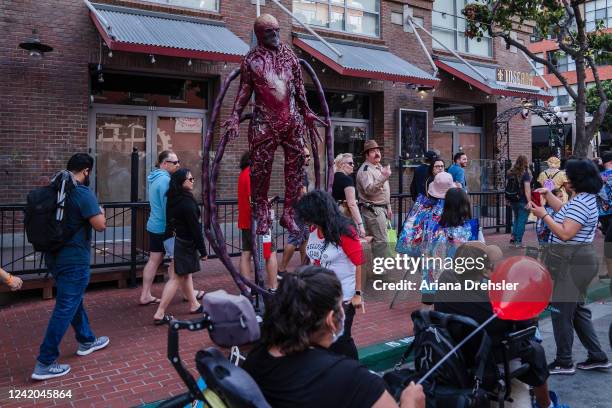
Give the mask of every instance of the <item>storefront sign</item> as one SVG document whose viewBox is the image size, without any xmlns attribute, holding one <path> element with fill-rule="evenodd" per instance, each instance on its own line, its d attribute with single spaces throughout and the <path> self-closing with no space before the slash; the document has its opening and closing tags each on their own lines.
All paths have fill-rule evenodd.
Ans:
<svg viewBox="0 0 612 408">
<path fill-rule="evenodd" d="M 512 70 L 501 68 L 496 68 L 496 78 L 497 82 L 498 82 L 510 85 L 519 86 L 533 87 L 533 77 L 530 73 Z"/>
<path fill-rule="evenodd" d="M 198 118 L 194 118 L 178 117 L 175 122 L 175 133 L 201 133 L 202 129 L 202 119 Z"/>
<path fill-rule="evenodd" d="M 427 140 L 428 126 L 427 111 L 399 109 L 399 153 L 408 165 L 416 165 L 421 163 L 424 154 L 427 150 Z"/>
</svg>

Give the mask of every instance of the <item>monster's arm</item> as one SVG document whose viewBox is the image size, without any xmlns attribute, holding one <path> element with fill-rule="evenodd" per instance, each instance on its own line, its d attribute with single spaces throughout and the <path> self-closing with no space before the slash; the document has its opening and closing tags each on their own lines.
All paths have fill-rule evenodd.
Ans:
<svg viewBox="0 0 612 408">
<path fill-rule="evenodd" d="M 232 112 L 229 119 L 222 125 L 227 128 L 227 133 L 233 138 L 237 137 L 239 128 L 240 120 L 242 113 L 249 101 L 253 90 L 253 86 L 250 68 L 248 62 L 244 60 L 241 67 L 241 78 L 238 93 L 235 100 Z"/>
<path fill-rule="evenodd" d="M 300 65 L 298 61 L 296 60 L 293 65 L 293 70 L 295 83 L 296 95 L 295 94 L 296 103 L 303 117 L 307 117 L 307 114 L 312 113 L 308 105 L 302 73 Z"/>
</svg>

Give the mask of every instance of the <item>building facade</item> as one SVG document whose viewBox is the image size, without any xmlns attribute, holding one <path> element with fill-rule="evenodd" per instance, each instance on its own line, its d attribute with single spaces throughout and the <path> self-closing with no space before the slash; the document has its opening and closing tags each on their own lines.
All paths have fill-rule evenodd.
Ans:
<svg viewBox="0 0 612 408">
<path fill-rule="evenodd" d="M 200 179 L 203 133 L 207 132 L 211 109 L 222 84 L 252 44 L 252 24 L 256 15 L 255 0 L 100 0 L 95 3 L 79 0 L 8 1 L 0 3 L 2 33 L 0 40 L 0 192 L 0 203 L 21 203 L 30 189 L 47 182 L 50 175 L 63 167 L 71 153 L 89 151 L 97 160 L 92 181 L 101 202 L 118 202 L 130 200 L 131 154 L 135 148 L 139 157 L 138 200 L 146 200 L 146 177 L 160 151 L 171 148 Z M 354 152 L 359 163 L 364 141 L 373 137 L 382 146 L 384 161 L 393 164 L 392 190 L 397 192 L 400 156 L 406 165 L 417 163 L 426 149 L 438 149 L 449 165 L 454 152 L 465 151 L 472 162 L 471 192 L 491 188 L 483 172 L 501 154 L 493 119 L 500 113 L 526 99 L 551 99 L 544 92 L 528 84 L 501 79 L 498 67 L 518 74 L 530 71 L 529 63 L 515 50 L 507 49 L 500 39 L 469 40 L 463 35 L 462 3 L 454 0 L 282 0 L 282 4 L 329 42 L 343 57 L 314 37 L 270 0 L 262 1 L 261 12 L 273 14 L 280 21 L 282 42 L 292 45 L 298 56 L 311 64 L 325 89 L 331 116 L 335 153 Z M 235 198 L 239 157 L 247 147 L 245 123 L 239 138 L 226 149 L 217 188 L 220 198 Z M 519 116 L 512 119 L 507 155 L 514 159 L 519 153 L 531 157 L 531 124 Z M 38 59 L 17 46 L 34 34 L 54 49 Z M 272 191 L 283 192 L 283 158 L 280 148 L 275 157 Z M 221 108 L 221 122 L 230 114 L 238 85 L 236 80 L 230 87 Z M 320 110 L 312 80 L 305 74 L 308 97 L 315 112 Z M 437 42 L 417 27 L 422 45 L 408 20 L 408 16 L 436 37 Z M 527 43 L 533 28 L 525 27 L 516 37 Z M 214 129 L 213 157 L 223 129 Z M 406 184 L 413 170 L 404 166 Z M 461 61 L 450 49 L 466 60 Z"/>
<path fill-rule="evenodd" d="M 571 155 L 575 139 L 575 111 L 573 107 L 573 101 L 565 88 L 554 74 L 548 72 L 548 68 L 542 64 L 537 63 L 535 67 L 538 72 L 551 87 L 549 91 L 554 97 L 549 106 L 557 109 L 565 124 L 565 147 L 564 152 L 565 156 Z M 571 57 L 559 51 L 557 42 L 535 35 L 530 38 L 529 49 L 538 56 L 551 61 L 562 74 L 570 86 L 576 90 L 577 79 L 575 62 Z M 606 32 L 612 32 L 612 0 L 594 0 L 585 2 L 583 6 L 583 14 L 587 31 L 594 31 L 599 23 Z M 548 128 L 542 119 L 536 116 L 532 118 L 532 133 L 533 157 L 544 160 L 551 154 L 548 148 Z M 593 140 L 591 151 L 592 157 L 599 156 L 601 152 L 612 149 L 612 134 L 603 131 Z M 612 65 L 600 65 L 598 69 L 600 80 L 605 81 L 612 80 Z M 587 69 L 587 87 L 594 86 L 592 73 Z M 543 82 L 538 78 L 537 82 L 541 85 L 545 86 Z"/>
</svg>

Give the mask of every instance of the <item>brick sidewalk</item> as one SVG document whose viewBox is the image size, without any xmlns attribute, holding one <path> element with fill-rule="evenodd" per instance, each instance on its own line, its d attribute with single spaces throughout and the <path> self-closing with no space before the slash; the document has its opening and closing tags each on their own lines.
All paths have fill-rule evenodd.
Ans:
<svg viewBox="0 0 612 408">
<path fill-rule="evenodd" d="M 70 328 L 61 345 L 60 362 L 70 364 L 73 370 L 64 377 L 44 382 L 32 382 L 29 378 L 55 301 L 40 301 L 39 294 L 23 293 L 23 298 L 0 311 L 0 405 L 4 408 L 33 406 L 102 407 L 127 407 L 166 398 L 185 391 L 184 386 L 166 358 L 166 327 L 155 327 L 151 321 L 156 306 L 139 307 L 137 303 L 140 289 L 114 289 L 105 284 L 88 289 L 85 301 L 92 327 L 97 335 L 108 335 L 112 341 L 107 349 L 82 357 L 74 355 L 77 345 Z M 357 313 L 353 334 L 359 347 L 404 337 L 411 334 L 410 312 L 421 306 L 418 302 L 399 301 L 393 309 L 388 308 L 388 299 L 367 302 L 366 314 Z M 207 270 L 194 275 L 195 287 L 209 291 L 221 288 L 236 292 L 229 275 L 215 259 L 205 263 Z M 71 400 L 8 400 L 10 389 L 47 389 L 72 390 Z M 187 366 L 194 369 L 193 357 L 198 349 L 212 345 L 207 332 L 186 333 L 181 333 L 181 355 Z M 178 318 L 189 318 L 187 307 L 177 296 L 169 310 Z M 506 244 L 510 236 L 502 234 L 487 235 L 487 243 Z M 535 242 L 533 228 L 529 226 L 525 242 Z M 160 295 L 164 284 L 158 283 L 154 285 L 154 294 Z M 509 254 L 519 250 L 503 250 Z"/>
</svg>

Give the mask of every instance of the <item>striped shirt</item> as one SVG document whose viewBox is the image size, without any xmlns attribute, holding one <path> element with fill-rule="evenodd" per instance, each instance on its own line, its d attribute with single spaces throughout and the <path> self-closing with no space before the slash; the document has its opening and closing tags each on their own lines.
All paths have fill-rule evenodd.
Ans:
<svg viewBox="0 0 612 408">
<path fill-rule="evenodd" d="M 592 242 L 594 238 L 598 221 L 598 209 L 596 199 L 596 195 L 587 193 L 578 194 L 564 205 L 561 208 L 553 217 L 554 221 L 561 224 L 566 219 L 570 219 L 582 225 L 581 228 L 574 237 L 567 241 L 563 241 L 554 234 L 551 234 L 550 243 L 571 243 L 575 244 Z"/>
</svg>

